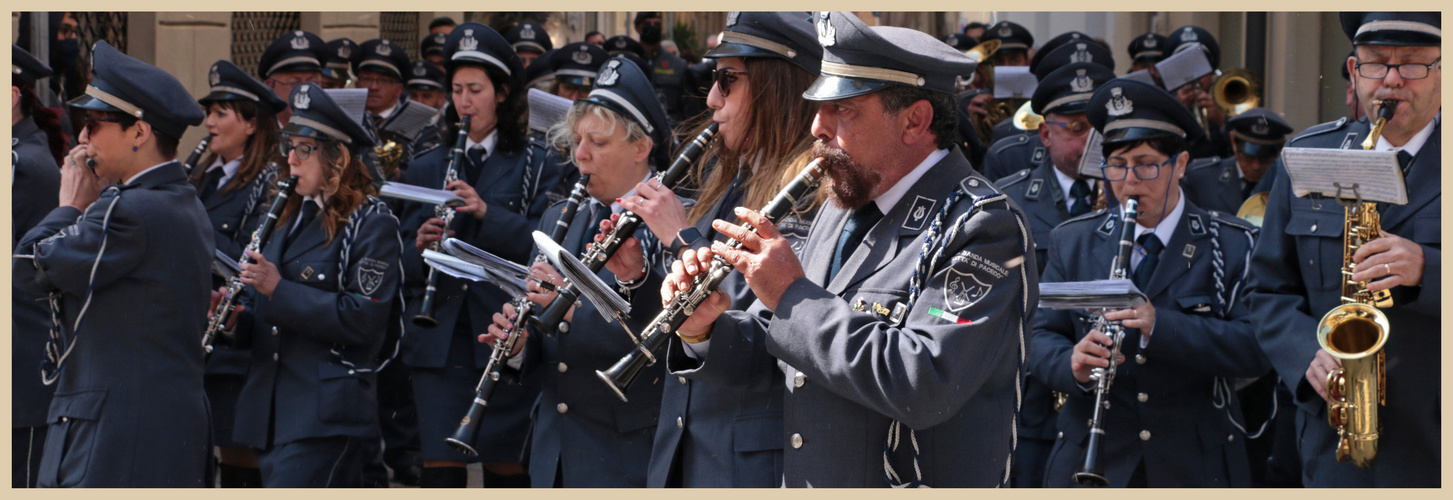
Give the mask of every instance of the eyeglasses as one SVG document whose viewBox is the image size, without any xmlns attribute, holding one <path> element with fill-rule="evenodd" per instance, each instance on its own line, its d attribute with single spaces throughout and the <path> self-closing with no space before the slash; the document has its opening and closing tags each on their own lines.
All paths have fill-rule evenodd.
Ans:
<svg viewBox="0 0 1453 500">
<path fill-rule="evenodd" d="M 295 151 L 299 160 L 308 160 L 313 152 L 319 148 L 312 144 L 300 144 L 295 146 L 289 141 L 282 141 L 279 145 L 281 154 L 286 158 Z"/>
<path fill-rule="evenodd" d="M 382 78 L 365 77 L 354 80 L 359 86 L 366 87 L 378 85 L 400 84 L 399 80 L 391 78 Z"/>
<path fill-rule="evenodd" d="M 1126 179 L 1128 171 L 1133 171 L 1136 178 L 1143 181 L 1153 180 L 1158 178 L 1160 168 L 1171 164 L 1175 161 L 1175 157 L 1172 157 L 1165 162 L 1158 164 L 1154 163 L 1140 164 L 1134 166 L 1102 164 L 1100 167 L 1105 179 L 1111 181 L 1120 181 Z"/>
<path fill-rule="evenodd" d="M 722 97 L 729 97 L 731 84 L 738 79 L 740 75 L 744 75 L 748 73 L 744 71 L 738 71 L 727 68 L 715 69 L 714 68 L 712 78 L 717 86 Z"/>
<path fill-rule="evenodd" d="M 1383 79 L 1389 74 L 1390 70 L 1396 69 L 1402 79 L 1409 80 L 1415 80 L 1427 78 L 1434 66 L 1440 67 L 1441 56 L 1430 64 L 1410 63 L 1391 65 L 1380 63 L 1357 63 L 1355 67 L 1359 76 L 1371 79 Z"/>
<path fill-rule="evenodd" d="M 271 86 L 278 86 L 285 87 L 290 89 L 300 84 L 313 82 L 314 80 L 306 79 L 291 81 L 286 81 L 273 78 L 268 78 L 267 83 Z M 319 80 L 321 80 L 320 76 Z"/>
<path fill-rule="evenodd" d="M 83 121 L 83 128 L 93 132 L 98 129 L 100 123 L 120 123 L 121 119 L 112 116 L 102 115 L 86 114 Z"/>
<path fill-rule="evenodd" d="M 1085 121 L 1061 122 L 1057 121 L 1045 120 L 1044 123 L 1055 125 L 1065 128 L 1068 132 L 1074 136 L 1080 136 L 1085 134 L 1091 129 L 1091 125 Z"/>
</svg>

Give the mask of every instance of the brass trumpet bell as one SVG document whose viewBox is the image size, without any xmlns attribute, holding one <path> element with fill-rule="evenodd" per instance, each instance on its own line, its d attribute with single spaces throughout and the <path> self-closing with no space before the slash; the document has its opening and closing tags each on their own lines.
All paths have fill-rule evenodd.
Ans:
<svg viewBox="0 0 1453 500">
<path fill-rule="evenodd" d="M 1027 101 L 1017 109 L 1012 118 L 1012 122 L 1017 129 L 1025 131 L 1029 131 L 1038 130 L 1039 126 L 1044 122 L 1043 116 L 1032 111 L 1032 102 Z"/>
<path fill-rule="evenodd" d="M 1239 68 L 1223 73 L 1213 81 L 1211 88 L 1212 97 L 1217 106 L 1228 117 L 1235 116 L 1249 109 L 1259 107 L 1261 87 L 1259 79 L 1249 71 L 1243 68 Z"/>
</svg>

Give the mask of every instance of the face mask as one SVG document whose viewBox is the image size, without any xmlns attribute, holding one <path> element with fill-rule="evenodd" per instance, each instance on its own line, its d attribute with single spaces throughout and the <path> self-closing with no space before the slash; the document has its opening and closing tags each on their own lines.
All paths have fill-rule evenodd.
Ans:
<svg viewBox="0 0 1453 500">
<path fill-rule="evenodd" d="M 659 44 L 662 38 L 662 31 L 661 26 L 653 24 L 644 25 L 641 31 L 641 43 L 647 45 L 654 45 Z"/>
<path fill-rule="evenodd" d="M 70 68 L 78 60 L 80 52 L 79 39 L 65 39 L 67 40 L 56 41 L 51 44 L 50 64 L 56 73 L 62 73 L 66 69 Z"/>
</svg>

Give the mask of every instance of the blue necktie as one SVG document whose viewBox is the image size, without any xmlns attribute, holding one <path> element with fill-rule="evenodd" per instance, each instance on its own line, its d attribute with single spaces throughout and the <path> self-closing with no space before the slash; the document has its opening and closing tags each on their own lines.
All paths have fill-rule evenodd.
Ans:
<svg viewBox="0 0 1453 500">
<path fill-rule="evenodd" d="M 1134 269 L 1133 281 L 1137 287 L 1144 291 L 1150 280 L 1159 259 L 1159 255 L 1165 247 L 1158 237 L 1151 233 L 1146 233 L 1139 238 L 1139 244 L 1145 253 L 1138 266 Z"/>
<path fill-rule="evenodd" d="M 870 202 L 865 206 L 859 209 L 852 214 L 844 225 L 843 231 L 839 238 L 830 267 L 829 282 L 836 276 L 844 264 L 863 240 L 868 232 L 883 216 L 874 202 Z"/>
<path fill-rule="evenodd" d="M 466 182 L 473 186 L 478 182 L 484 163 L 487 152 L 486 148 L 481 145 L 469 149 L 466 153 L 469 161 L 465 167 L 465 178 Z"/>
<path fill-rule="evenodd" d="M 1092 191 L 1087 182 L 1083 179 L 1078 179 L 1073 184 L 1070 191 L 1071 197 L 1074 203 L 1069 209 L 1069 213 L 1071 217 L 1079 216 L 1089 212 L 1090 208 L 1090 196 Z"/>
</svg>

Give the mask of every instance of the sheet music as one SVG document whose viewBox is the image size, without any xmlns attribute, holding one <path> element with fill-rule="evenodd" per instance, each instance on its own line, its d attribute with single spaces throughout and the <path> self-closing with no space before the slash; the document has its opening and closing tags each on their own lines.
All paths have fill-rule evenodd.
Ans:
<svg viewBox="0 0 1453 500">
<path fill-rule="evenodd" d="M 534 231 L 532 235 L 539 250 L 556 269 L 560 271 L 574 284 L 577 291 L 592 303 L 608 322 L 614 319 L 614 315 L 608 313 L 614 311 L 623 316 L 630 314 L 631 304 L 623 299 L 608 285 L 582 263 L 541 231 Z"/>
<path fill-rule="evenodd" d="M 564 120 L 569 109 L 572 105 L 573 101 L 534 88 L 530 88 L 527 95 L 530 113 L 529 122 L 529 129 L 544 132 L 557 123 Z"/>
<path fill-rule="evenodd" d="M 452 192 L 447 190 L 427 188 L 388 180 L 380 190 L 380 196 L 394 198 L 423 203 L 427 205 L 444 205 L 448 207 L 459 207 L 464 205 L 464 200 Z"/>
<path fill-rule="evenodd" d="M 215 250 L 214 260 L 211 265 L 211 270 L 213 274 L 225 280 L 229 280 L 238 275 L 241 271 L 236 261 L 219 249 Z"/>
<path fill-rule="evenodd" d="M 1010 67 L 994 66 L 994 98 L 999 99 L 1027 99 L 1031 98 L 1038 85 L 1037 77 L 1029 71 L 1028 66 L 1016 66 Z"/>
<path fill-rule="evenodd" d="M 1121 78 L 1138 81 L 1158 87 L 1160 86 L 1155 80 L 1154 76 L 1150 73 L 1148 69 L 1143 69 L 1141 70 L 1135 71 L 1122 76 Z"/>
<path fill-rule="evenodd" d="M 1093 280 L 1095 281 L 1043 283 L 1039 284 L 1040 300 L 1039 307 L 1054 309 L 1082 309 L 1123 308 L 1147 304 L 1148 300 L 1132 281 L 1127 279 L 1113 280 Z"/>
<path fill-rule="evenodd" d="M 1181 50 L 1163 60 L 1155 65 L 1167 91 L 1173 91 L 1189 83 L 1214 72 L 1206 55 L 1199 44 L 1194 44 L 1189 48 Z"/>
<path fill-rule="evenodd" d="M 1104 161 L 1102 149 L 1103 136 L 1096 130 L 1091 130 L 1085 144 L 1078 170 L 1081 176 L 1099 179 L 1103 179 L 1103 172 L 1100 167 Z"/>
<path fill-rule="evenodd" d="M 1391 203 L 1404 206 L 1408 201 L 1406 185 L 1395 151 L 1374 151 L 1290 147 L 1283 149 L 1281 156 L 1293 188 L 1294 195 L 1300 197 L 1315 193 L 1330 197 L 1341 197 L 1351 200 L 1359 195 L 1363 201 Z M 1338 185 L 1343 188 L 1339 194 Z"/>
<path fill-rule="evenodd" d="M 448 238 L 442 242 L 441 247 L 444 251 L 453 256 L 484 268 L 494 274 L 524 278 L 529 275 L 529 269 L 522 265 L 495 255 L 454 238 Z"/>
<path fill-rule="evenodd" d="M 368 89 L 323 89 L 327 94 L 345 113 L 350 119 L 357 123 L 362 124 L 364 123 L 363 117 L 366 112 L 366 105 L 368 93 Z"/>
<path fill-rule="evenodd" d="M 522 279 L 496 273 L 486 268 L 448 254 L 426 249 L 422 255 L 426 264 L 438 271 L 457 278 L 480 282 L 489 282 L 498 286 L 513 298 L 523 297 L 526 292 L 526 282 Z"/>
</svg>

